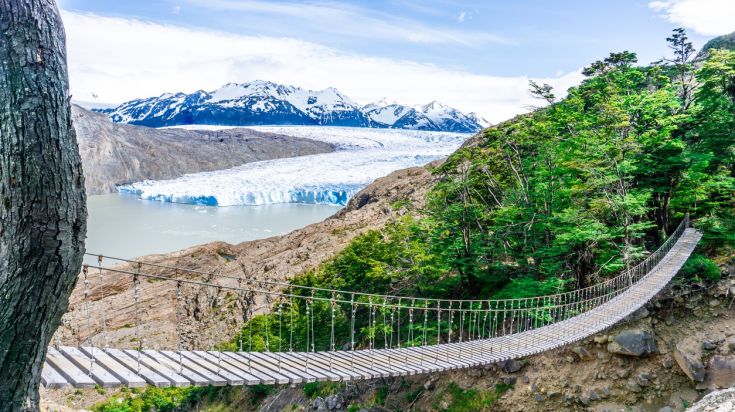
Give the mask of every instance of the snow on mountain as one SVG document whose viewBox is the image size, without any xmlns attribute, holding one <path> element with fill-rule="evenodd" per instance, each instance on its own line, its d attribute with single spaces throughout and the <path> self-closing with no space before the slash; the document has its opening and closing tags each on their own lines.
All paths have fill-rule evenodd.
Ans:
<svg viewBox="0 0 735 412">
<path fill-rule="evenodd" d="M 144 199 L 171 202 L 201 204 L 214 206 L 255 205 L 278 203 L 315 203 L 343 205 L 356 193 L 376 179 L 399 169 L 422 165 L 452 153 L 464 142 L 468 134 L 366 128 L 303 126 L 254 127 L 260 131 L 279 133 L 331 143 L 338 148 L 337 152 L 249 163 L 238 167 L 219 171 L 190 174 L 176 179 L 157 181 L 145 181 L 119 187 L 119 191 L 138 194 Z M 190 126 L 188 128 L 218 128 L 221 126 Z"/>
<path fill-rule="evenodd" d="M 467 115 L 467 116 L 470 120 L 476 123 L 482 127 L 483 129 L 488 127 L 492 125 L 489 121 L 482 117 L 477 113 L 476 112 L 472 112 Z"/>
<path fill-rule="evenodd" d="M 98 110 L 109 115 L 113 121 L 156 127 L 197 124 L 241 126 L 262 125 L 317 125 L 392 128 L 466 133 L 479 131 L 483 126 L 475 116 L 466 115 L 455 109 L 435 102 L 422 106 L 411 107 L 383 100 L 362 107 L 334 88 L 315 91 L 258 80 L 246 83 L 229 83 L 211 92 L 200 90 L 190 94 L 178 93 L 129 101 L 115 108 Z"/>
<path fill-rule="evenodd" d="M 364 106 L 363 111 L 373 122 L 383 127 L 417 130 L 457 132 L 463 133 L 477 131 L 487 126 L 478 122 L 478 116 L 473 117 L 436 101 L 427 104 L 412 107 L 395 103 L 388 103 L 381 99 L 381 101 Z"/>
</svg>

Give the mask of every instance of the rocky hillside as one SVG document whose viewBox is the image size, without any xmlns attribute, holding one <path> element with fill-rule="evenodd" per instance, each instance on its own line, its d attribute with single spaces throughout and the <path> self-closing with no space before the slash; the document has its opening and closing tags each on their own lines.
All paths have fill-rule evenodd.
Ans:
<svg viewBox="0 0 735 412">
<path fill-rule="evenodd" d="M 708 51 L 714 49 L 720 49 L 735 50 L 735 32 L 732 33 L 716 37 L 710 40 L 704 45 L 700 51 L 697 56 L 697 60 L 701 60 L 705 59 L 708 54 Z"/>
<path fill-rule="evenodd" d="M 241 129 L 210 131 L 175 129 L 158 129 L 114 123 L 105 115 L 89 111 L 78 106 L 73 106 L 72 113 L 85 173 L 87 193 L 92 195 L 114 192 L 116 185 L 149 179 L 157 180 L 174 178 L 185 174 L 229 168 L 256 161 L 329 152 L 334 149 L 328 144 L 307 139 Z"/>
</svg>

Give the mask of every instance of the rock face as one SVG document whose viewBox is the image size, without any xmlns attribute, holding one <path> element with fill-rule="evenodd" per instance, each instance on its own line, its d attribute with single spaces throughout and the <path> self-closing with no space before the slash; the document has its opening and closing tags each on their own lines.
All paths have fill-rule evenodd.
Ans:
<svg viewBox="0 0 735 412">
<path fill-rule="evenodd" d="M 710 359 L 705 376 L 705 385 L 711 389 L 723 389 L 735 386 L 735 356 L 727 356 L 715 355 Z"/>
<path fill-rule="evenodd" d="M 735 388 L 734 388 L 713 392 L 707 395 L 686 411 L 690 412 L 726 412 L 735 410 Z"/>
<path fill-rule="evenodd" d="M 705 377 L 705 372 L 704 367 L 697 354 L 695 354 L 679 346 L 673 351 L 673 357 L 683 372 L 694 382 L 703 382 Z"/>
<path fill-rule="evenodd" d="M 608 345 L 607 349 L 611 353 L 635 357 L 646 356 L 657 352 L 658 350 L 655 338 L 652 332 L 638 329 L 625 330 L 616 335 Z"/>
<path fill-rule="evenodd" d="M 595 356 L 590 353 L 587 349 L 581 346 L 577 346 L 572 349 L 572 350 L 579 358 L 580 360 L 585 361 L 590 361 L 595 359 Z"/>
<path fill-rule="evenodd" d="M 85 187 L 88 195 L 116 192 L 116 185 L 149 179 L 156 180 L 175 178 L 188 173 L 225 169 L 256 161 L 330 152 L 334 149 L 329 144 L 312 140 L 242 129 L 213 131 L 174 129 L 158 129 L 114 123 L 105 115 L 89 111 L 77 106 L 72 106 L 72 115 L 85 175 Z"/>
</svg>

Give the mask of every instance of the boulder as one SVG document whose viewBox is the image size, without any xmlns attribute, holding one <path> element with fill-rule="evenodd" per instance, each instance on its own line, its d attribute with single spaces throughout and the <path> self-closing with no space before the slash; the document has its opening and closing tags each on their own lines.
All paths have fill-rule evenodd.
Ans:
<svg viewBox="0 0 735 412">
<path fill-rule="evenodd" d="M 658 351 L 655 337 L 652 332 L 638 329 L 632 329 L 630 330 L 625 330 L 616 335 L 608 345 L 607 349 L 611 353 L 622 355 L 638 357 L 649 355 Z"/>
<path fill-rule="evenodd" d="M 338 409 L 342 409 L 344 402 L 344 400 L 340 394 L 334 394 L 336 395 L 327 396 L 329 397 L 325 398 L 325 402 L 327 409 L 332 410 Z"/>
<path fill-rule="evenodd" d="M 508 376 L 503 378 L 503 383 L 507 385 L 515 385 L 517 382 L 517 378 L 514 376 Z M 527 379 L 529 378 L 525 377 L 523 377 Z"/>
<path fill-rule="evenodd" d="M 590 403 L 590 399 L 589 394 L 583 393 L 578 396 L 578 401 L 583 405 L 588 406 Z"/>
<path fill-rule="evenodd" d="M 717 344 L 709 340 L 705 340 L 702 344 L 702 348 L 705 350 L 714 350 L 717 348 Z"/>
<path fill-rule="evenodd" d="M 705 375 L 705 371 L 699 355 L 685 350 L 677 346 L 673 353 L 674 359 L 686 376 L 694 382 L 700 383 L 704 381 Z"/>
<path fill-rule="evenodd" d="M 572 350 L 579 358 L 580 360 L 585 361 L 590 361 L 595 359 L 595 356 L 590 353 L 587 349 L 581 346 L 577 346 L 572 349 Z"/>
<path fill-rule="evenodd" d="M 516 360 L 512 359 L 512 360 L 505 361 L 503 366 L 502 367 L 503 370 L 508 373 L 514 373 L 519 371 L 522 369 L 523 365 L 522 363 Z"/>
<path fill-rule="evenodd" d="M 707 366 L 705 377 L 705 384 L 707 388 L 716 389 L 723 389 L 735 386 L 735 356 L 728 356 L 714 355 L 710 360 Z"/>
<path fill-rule="evenodd" d="M 646 318 L 650 316 L 650 312 L 648 310 L 645 306 L 643 306 L 627 317 L 626 321 L 630 321 L 633 322 Z"/>
<path fill-rule="evenodd" d="M 728 339 L 727 344 L 728 347 L 731 352 L 735 352 L 735 337 L 732 337 Z"/>
<path fill-rule="evenodd" d="M 641 374 L 636 375 L 635 380 L 637 384 L 641 387 L 646 387 L 650 385 L 650 377 L 649 375 L 645 373 L 641 373 Z"/>
<path fill-rule="evenodd" d="M 642 389 L 637 383 L 635 379 L 629 379 L 626 383 L 627 388 L 630 392 L 639 393 L 643 390 Z"/>
</svg>

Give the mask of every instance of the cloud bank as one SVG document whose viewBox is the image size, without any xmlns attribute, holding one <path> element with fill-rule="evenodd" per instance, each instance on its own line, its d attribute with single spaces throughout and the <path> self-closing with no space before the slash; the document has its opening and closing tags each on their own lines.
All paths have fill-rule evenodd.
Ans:
<svg viewBox="0 0 735 412">
<path fill-rule="evenodd" d="M 648 4 L 651 9 L 658 12 L 671 23 L 691 29 L 702 35 L 712 36 L 716 36 L 730 33 L 735 31 L 735 1 L 731 0 L 668 0 L 664 1 L 652 1 Z"/>
<path fill-rule="evenodd" d="M 506 77 L 483 75 L 418 62 L 361 55 L 291 38 L 248 36 L 153 23 L 144 21 L 62 11 L 66 31 L 71 89 L 74 100 L 96 104 L 119 103 L 136 98 L 160 95 L 165 92 L 212 90 L 228 82 L 242 82 L 260 79 L 317 90 L 333 86 L 360 103 L 364 104 L 385 97 L 407 104 L 419 104 L 437 100 L 466 112 L 475 111 L 494 123 L 526 111 L 529 105 L 536 104 L 528 92 L 528 76 Z M 560 93 L 581 80 L 581 74 L 574 72 L 552 78 L 534 80 L 552 83 Z"/>
</svg>

